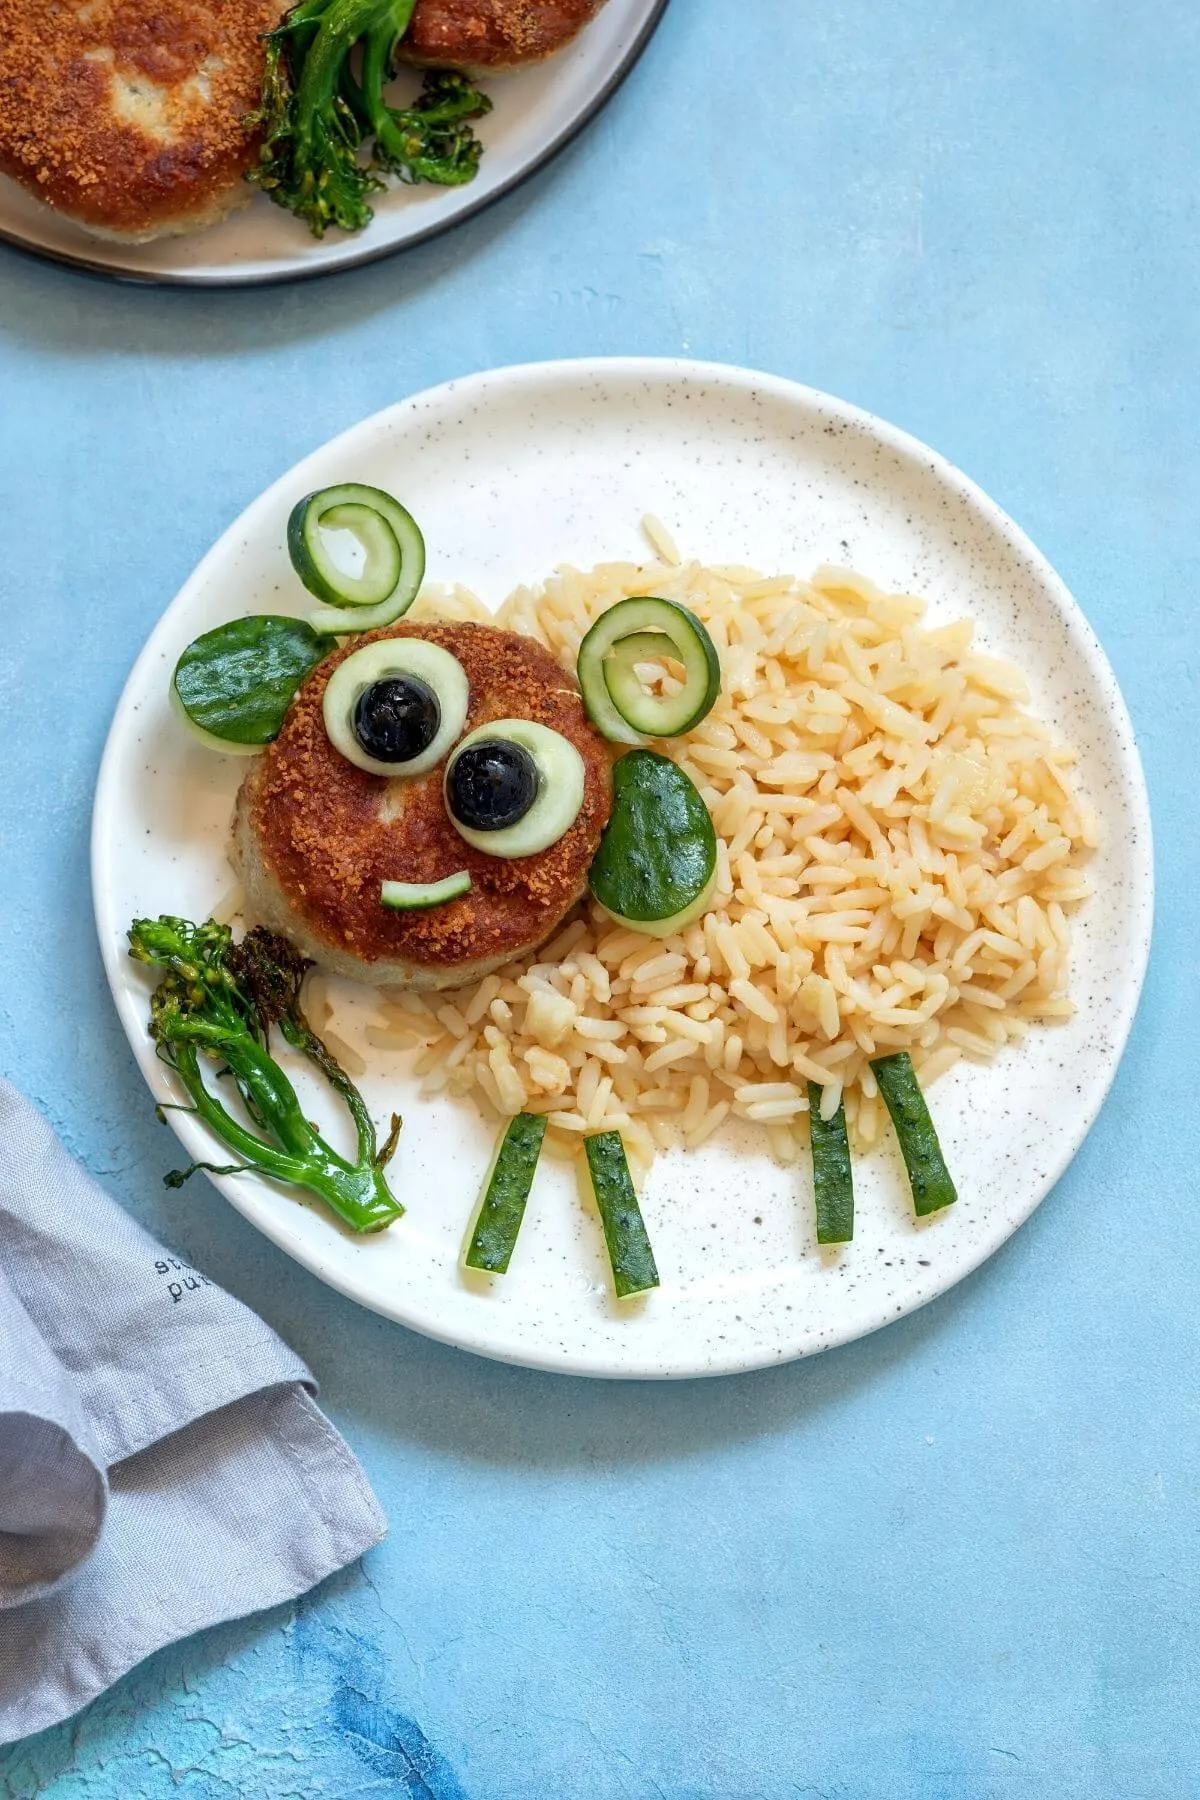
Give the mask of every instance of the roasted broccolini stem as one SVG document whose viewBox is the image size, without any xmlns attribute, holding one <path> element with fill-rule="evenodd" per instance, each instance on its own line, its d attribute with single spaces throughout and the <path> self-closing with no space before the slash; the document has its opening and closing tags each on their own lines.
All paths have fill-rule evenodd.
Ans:
<svg viewBox="0 0 1200 1800">
<path fill-rule="evenodd" d="M 304 0 L 266 40 L 267 53 L 262 105 L 251 121 L 265 127 L 259 162 L 248 174 L 275 201 L 305 220 L 315 236 L 322 237 L 330 224 L 351 232 L 363 228 L 373 216 L 367 196 L 382 184 L 359 163 L 360 124 L 339 90 L 343 67 L 355 42 L 392 7 L 392 0 Z"/>
<path fill-rule="evenodd" d="M 316 1193 L 350 1228 L 363 1233 L 381 1230 L 404 1212 L 382 1173 L 394 1150 L 401 1122 L 394 1116 L 388 1140 L 378 1148 L 374 1125 L 358 1090 L 308 1024 L 298 998 L 308 965 L 287 940 L 257 927 L 236 945 L 228 928 L 209 921 L 203 925 L 165 916 L 135 922 L 129 932 L 131 957 L 165 971 L 151 998 L 150 1031 L 164 1060 L 177 1072 L 195 1111 L 221 1141 L 242 1158 L 245 1167 Z M 279 1028 L 285 1040 L 317 1066 L 346 1103 L 356 1126 L 357 1156 L 352 1163 L 333 1150 L 305 1116 L 291 1081 L 269 1052 L 271 1026 Z M 233 1116 L 204 1083 L 202 1055 L 227 1068 L 261 1137 Z M 167 1181 L 176 1186 L 186 1177 L 175 1172 Z"/>
<path fill-rule="evenodd" d="M 318 238 L 332 225 L 347 231 L 361 230 L 373 218 L 369 196 L 383 187 L 377 170 L 398 173 L 405 181 L 457 185 L 474 178 L 482 151 L 469 122 L 489 111 L 492 104 L 459 73 L 432 70 L 425 77 L 425 91 L 412 107 L 398 110 L 387 105 L 383 89 L 392 76 L 395 48 L 409 27 L 416 0 L 303 0 L 266 39 L 267 55 L 261 106 L 249 122 L 264 127 L 259 162 L 247 175 L 277 203 L 303 218 Z M 350 62 L 351 50 L 362 43 L 361 75 L 356 76 Z M 359 151 L 370 142 L 371 150 L 365 163 Z"/>
</svg>

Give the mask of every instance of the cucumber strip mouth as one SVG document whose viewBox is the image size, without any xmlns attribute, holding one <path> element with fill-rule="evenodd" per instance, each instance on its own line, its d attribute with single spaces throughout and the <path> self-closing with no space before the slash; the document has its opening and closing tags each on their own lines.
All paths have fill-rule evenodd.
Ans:
<svg viewBox="0 0 1200 1800">
<path fill-rule="evenodd" d="M 384 880 L 381 885 L 380 901 L 384 907 L 396 911 L 411 911 L 432 908 L 467 894 L 472 889 L 471 877 L 467 871 L 458 871 L 438 881 L 426 883 L 412 883 L 396 880 Z"/>
</svg>

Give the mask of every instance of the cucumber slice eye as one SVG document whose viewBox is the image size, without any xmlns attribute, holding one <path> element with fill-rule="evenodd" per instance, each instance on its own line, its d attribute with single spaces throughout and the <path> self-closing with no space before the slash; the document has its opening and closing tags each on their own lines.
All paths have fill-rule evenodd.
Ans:
<svg viewBox="0 0 1200 1800">
<path fill-rule="evenodd" d="M 535 855 L 555 844 L 571 827 L 583 806 L 586 770 L 580 752 L 566 737 L 532 720 L 503 719 L 477 728 L 459 743 L 445 771 L 445 797 L 448 816 L 465 842 L 488 855 L 510 859 Z"/>
<path fill-rule="evenodd" d="M 595 727 L 609 740 L 639 746 L 644 737 L 673 737 L 693 729 L 714 706 L 721 690 L 721 670 L 716 648 L 701 621 L 689 609 L 655 596 L 622 600 L 602 614 L 583 639 L 576 668 L 587 711 Z M 682 665 L 683 684 L 676 692 L 656 693 L 645 686 L 637 673 L 637 664 L 669 661 Z"/>
<path fill-rule="evenodd" d="M 469 708 L 469 686 L 464 668 L 448 650 L 419 638 L 398 637 L 369 644 L 347 657 L 332 674 L 323 697 L 323 719 L 329 740 L 339 752 L 363 771 L 384 777 L 413 776 L 427 772 L 443 759 L 463 730 Z"/>
<path fill-rule="evenodd" d="M 413 603 L 424 575 L 425 549 L 421 532 L 408 511 L 383 490 L 349 482 L 311 494 L 294 506 L 288 525 L 288 550 L 295 570 L 307 589 L 326 604 L 311 615 L 313 629 L 329 634 L 373 630 L 395 622 Z M 336 554 L 347 533 L 354 542 L 354 569 L 346 567 L 347 557 Z"/>
<path fill-rule="evenodd" d="M 614 765 L 613 811 L 588 877 L 592 894 L 612 917 L 630 928 L 656 936 L 672 935 L 706 911 L 715 888 L 717 859 L 715 830 L 703 798 L 685 772 L 672 760 L 645 749 L 631 751 Z"/>
</svg>

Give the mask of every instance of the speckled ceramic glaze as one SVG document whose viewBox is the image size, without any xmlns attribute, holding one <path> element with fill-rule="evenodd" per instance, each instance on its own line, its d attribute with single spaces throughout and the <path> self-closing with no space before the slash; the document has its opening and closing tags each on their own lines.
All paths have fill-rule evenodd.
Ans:
<svg viewBox="0 0 1200 1800">
<path fill-rule="evenodd" d="M 932 1106 L 961 1198 L 956 1207 L 918 1226 L 892 1143 L 856 1163 L 857 1239 L 839 1253 L 816 1249 L 808 1172 L 776 1168 L 755 1129 L 729 1128 L 701 1152 L 660 1157 L 643 1200 L 663 1287 L 623 1307 L 611 1298 L 598 1219 L 581 1201 L 569 1166 L 543 1158 L 510 1275 L 468 1284 L 457 1263 L 495 1137 L 468 1101 L 422 1101 L 395 1061 L 372 1049 L 364 1090 L 379 1117 L 398 1106 L 406 1120 L 393 1178 L 409 1213 L 384 1236 L 362 1242 L 255 1176 L 218 1181 L 223 1193 L 271 1238 L 325 1280 L 377 1311 L 474 1351 L 550 1369 L 611 1376 L 680 1377 L 753 1368 L 822 1349 L 868 1332 L 940 1293 L 983 1261 L 1033 1211 L 1079 1146 L 1109 1087 L 1133 1017 L 1148 951 L 1152 901 L 1150 826 L 1144 784 L 1125 707 L 1102 651 L 1061 582 L 1016 526 L 961 474 L 906 435 L 834 399 L 766 375 L 689 362 L 616 360 L 526 366 L 453 382 L 375 416 L 307 459 L 251 506 L 208 555 L 163 617 L 132 673 L 111 731 L 95 803 L 93 877 L 99 936 L 117 1007 L 153 1094 L 171 1098 L 170 1080 L 145 1035 L 147 980 L 122 952 L 130 918 L 160 910 L 202 917 L 230 885 L 224 842 L 242 763 L 195 746 L 171 715 L 167 684 L 176 656 L 193 636 L 240 612 L 306 610 L 283 545 L 287 514 L 296 497 L 333 481 L 362 480 L 396 491 L 425 529 L 432 582 L 465 582 L 494 607 L 517 582 L 536 582 L 558 565 L 645 556 L 640 517 L 657 513 L 690 556 L 801 574 L 822 561 L 846 562 L 888 587 L 927 595 L 934 621 L 973 616 L 981 648 L 1018 660 L 1032 681 L 1034 708 L 1080 748 L 1080 784 L 1099 812 L 1104 844 L 1094 863 L 1095 896 L 1075 918 L 1072 1023 L 1037 1030 L 989 1067 L 960 1066 L 933 1088 Z M 362 1047 L 373 995 L 346 984 L 335 991 L 337 1033 Z M 211 1156 L 213 1145 L 185 1114 L 168 1115 L 190 1156 Z"/>
<path fill-rule="evenodd" d="M 494 109 L 476 128 L 486 150 L 476 180 L 462 187 L 406 186 L 395 181 L 373 201 L 375 218 L 365 231 L 350 236 L 334 230 L 315 241 L 302 223 L 259 196 L 214 228 L 137 245 L 103 240 L 58 215 L 17 184 L 0 176 L 0 239 L 47 257 L 133 281 L 200 286 L 255 285 L 314 276 L 372 261 L 440 233 L 508 193 L 571 141 L 620 85 L 651 36 L 668 0 L 609 0 L 574 42 L 542 65 L 482 80 Z M 404 72 L 396 85 L 397 105 L 419 91 L 419 78 Z"/>
</svg>

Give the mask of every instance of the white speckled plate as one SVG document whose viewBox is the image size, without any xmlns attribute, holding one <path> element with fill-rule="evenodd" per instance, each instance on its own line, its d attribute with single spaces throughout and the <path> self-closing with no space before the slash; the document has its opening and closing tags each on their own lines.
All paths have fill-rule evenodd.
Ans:
<svg viewBox="0 0 1200 1800">
<path fill-rule="evenodd" d="M 510 192 L 565 147 L 606 103 L 636 63 L 666 8 L 667 0 L 607 0 L 600 13 L 568 48 L 541 65 L 482 81 L 495 109 L 477 128 L 486 150 L 477 179 L 460 189 L 394 184 L 375 201 L 375 219 L 364 232 L 350 236 L 334 231 L 317 242 L 298 221 L 260 196 L 211 229 L 137 245 L 101 240 L 50 209 L 17 184 L 0 175 L 0 240 L 48 259 L 131 282 L 197 286 L 260 285 L 306 278 L 374 261 L 441 233 Z M 396 83 L 397 105 L 419 90 L 419 78 L 405 72 Z"/>
<path fill-rule="evenodd" d="M 1146 795 L 1128 716 L 1105 656 L 1061 582 L 1016 526 L 961 474 L 905 434 L 841 402 L 770 376 L 690 362 L 617 360 L 527 366 L 455 381 L 380 413 L 306 459 L 247 509 L 202 562 L 152 633 L 121 698 L 101 770 L 94 815 L 94 892 L 100 942 L 117 1007 L 153 1094 L 168 1098 L 171 1082 L 145 1036 L 147 982 L 123 954 L 123 933 L 133 916 L 167 911 L 202 917 L 230 885 L 223 849 L 241 763 L 194 746 L 172 718 L 167 695 L 172 663 L 191 637 L 240 612 L 305 608 L 284 549 L 284 522 L 296 497 L 337 480 L 365 480 L 400 493 L 425 528 L 432 581 L 464 581 L 493 606 L 518 582 L 539 580 L 557 565 L 644 555 L 638 521 L 650 510 L 673 528 L 686 555 L 803 573 L 824 560 L 846 561 L 888 587 L 927 594 L 936 620 L 972 614 L 984 648 L 1018 659 L 1032 679 L 1035 707 L 1081 749 L 1081 783 L 1101 816 L 1104 846 L 1095 863 L 1096 894 L 1075 923 L 1074 1021 L 1038 1031 L 991 1067 L 961 1066 L 934 1087 L 932 1105 L 961 1197 L 957 1207 L 918 1228 L 892 1149 L 857 1161 L 858 1235 L 843 1253 L 817 1252 L 807 1174 L 776 1168 L 751 1129 L 657 1162 L 643 1202 L 664 1285 L 625 1309 L 610 1299 L 600 1232 L 562 1163 L 543 1160 L 509 1277 L 469 1287 L 457 1259 L 494 1138 L 467 1102 L 423 1102 L 377 1050 L 363 1088 L 380 1118 L 397 1103 L 407 1119 L 393 1173 L 409 1214 L 382 1237 L 360 1242 L 254 1176 L 217 1181 L 223 1193 L 273 1240 L 336 1288 L 415 1329 L 498 1358 L 595 1376 L 681 1377 L 755 1368 L 853 1339 L 920 1305 L 977 1267 L 1029 1215 L 1076 1152 L 1107 1091 L 1134 1015 L 1152 926 L 1151 840 Z M 338 990 L 336 1030 L 359 1045 L 372 997 L 347 985 Z M 190 1156 L 212 1155 L 205 1132 L 179 1112 L 168 1116 Z"/>
</svg>

